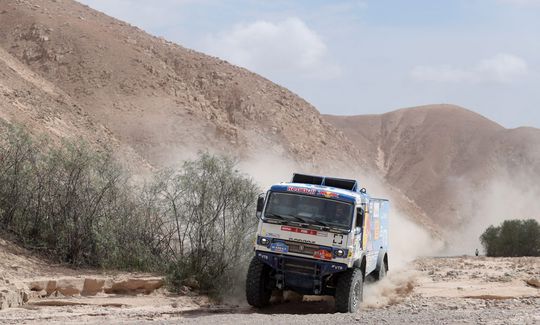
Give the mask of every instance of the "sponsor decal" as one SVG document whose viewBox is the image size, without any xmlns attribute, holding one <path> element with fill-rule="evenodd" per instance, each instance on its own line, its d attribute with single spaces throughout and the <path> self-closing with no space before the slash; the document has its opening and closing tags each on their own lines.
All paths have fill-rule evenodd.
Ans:
<svg viewBox="0 0 540 325">
<path fill-rule="evenodd" d="M 294 227 L 286 226 L 282 226 L 281 229 L 283 231 L 287 231 L 291 232 L 304 234 L 309 235 L 317 235 L 318 232 L 316 230 L 308 229 L 303 229 Z"/>
<path fill-rule="evenodd" d="M 375 219 L 374 220 L 374 233 L 373 240 L 377 240 L 379 239 L 380 231 L 380 225 L 379 218 Z"/>
<path fill-rule="evenodd" d="M 332 258 L 332 253 L 326 250 L 322 249 L 314 252 L 313 257 L 319 259 L 331 260 Z"/>
<path fill-rule="evenodd" d="M 319 190 L 317 194 L 326 198 L 337 198 L 340 196 L 338 195 L 340 194 L 329 191 L 327 191 Z"/>
<path fill-rule="evenodd" d="M 311 235 L 323 237 L 327 237 L 329 235 L 328 234 L 324 232 L 320 232 L 316 230 L 310 229 L 304 229 L 295 227 L 287 226 L 281 226 L 281 230 L 284 231 L 292 232 L 297 233 L 308 235 Z"/>
<path fill-rule="evenodd" d="M 344 270 L 345 268 L 345 267 L 341 265 L 337 265 L 333 264 L 331 266 L 332 269 L 339 270 Z"/>
<path fill-rule="evenodd" d="M 318 192 L 315 189 L 298 187 L 288 186 L 287 189 L 287 191 L 292 192 L 294 192 L 306 194 L 314 195 Z"/>
<path fill-rule="evenodd" d="M 267 236 L 276 238 L 280 238 L 280 235 L 276 233 L 272 233 L 268 232 L 267 235 Z"/>
<path fill-rule="evenodd" d="M 278 253 L 286 253 L 289 251 L 289 247 L 286 244 L 279 242 L 275 243 L 272 243 L 270 247 L 271 251 Z"/>
<path fill-rule="evenodd" d="M 289 237 L 288 240 L 293 241 L 301 242 L 305 243 L 316 244 L 316 243 L 317 242 L 313 241 L 302 239 L 295 238 Z"/>
<path fill-rule="evenodd" d="M 263 259 L 268 260 L 269 260 L 269 257 L 268 256 L 264 254 L 258 253 L 258 256 Z"/>
<path fill-rule="evenodd" d="M 315 195 L 322 196 L 326 198 L 338 198 L 340 194 L 329 191 L 323 190 L 318 190 L 310 188 L 296 187 L 292 186 L 288 186 L 287 189 L 288 192 L 293 192 L 311 195 Z"/>
</svg>

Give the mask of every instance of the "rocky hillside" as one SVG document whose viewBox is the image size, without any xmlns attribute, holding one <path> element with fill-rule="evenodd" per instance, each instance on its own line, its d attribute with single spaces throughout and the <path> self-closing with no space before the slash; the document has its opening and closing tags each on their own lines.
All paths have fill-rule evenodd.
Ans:
<svg viewBox="0 0 540 325">
<path fill-rule="evenodd" d="M 522 201 L 516 203 L 514 195 L 532 193 L 540 193 L 540 185 L 531 180 L 540 179 L 540 130 L 532 128 L 507 129 L 475 113 L 453 105 L 433 105 L 421 107 L 403 109 L 380 115 L 352 116 L 325 116 L 325 119 L 344 132 L 355 144 L 358 150 L 373 158 L 373 166 L 388 183 L 398 188 L 425 211 L 432 218 L 439 224 L 456 226 L 475 215 L 475 211 L 482 208 L 483 201 L 490 193 L 494 181 L 499 181 L 507 187 L 500 190 L 509 193 L 502 197 L 504 201 L 492 202 L 492 206 L 513 205 L 523 205 Z M 513 214 L 504 217 L 526 217 L 540 218 L 540 205 L 533 203 L 527 209 L 527 215 L 518 215 L 516 206 Z"/>
<path fill-rule="evenodd" d="M 344 161 L 359 157 L 351 143 L 333 127 L 324 121 L 314 107 L 293 93 L 255 74 L 219 59 L 199 53 L 150 35 L 134 27 L 100 13 L 72 0 L 5 0 L 0 3 L 0 68 L 0 90 L 8 101 L 3 103 L 2 118 L 45 125 L 48 133 L 65 134 L 67 128 L 74 128 L 83 135 L 91 135 L 92 141 L 117 141 L 123 150 L 132 151 L 147 163 L 159 166 L 176 162 L 202 149 L 224 152 L 232 152 L 243 157 L 253 156 L 260 152 L 284 156 L 300 162 L 316 165 L 336 159 Z M 28 116 L 38 109 L 39 116 Z M 97 136 L 96 129 L 104 134 Z M 21 106 L 29 107 L 27 112 Z"/>
</svg>

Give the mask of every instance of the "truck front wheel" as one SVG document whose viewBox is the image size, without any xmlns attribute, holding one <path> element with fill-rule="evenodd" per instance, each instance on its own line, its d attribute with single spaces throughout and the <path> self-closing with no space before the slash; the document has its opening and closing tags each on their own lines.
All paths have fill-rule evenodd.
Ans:
<svg viewBox="0 0 540 325">
<path fill-rule="evenodd" d="M 355 268 L 353 269 L 349 269 L 339 276 L 336 288 L 335 299 L 335 304 L 337 312 L 349 313 L 353 313 L 357 311 L 363 299 L 363 275 L 361 270 Z"/>
<path fill-rule="evenodd" d="M 254 256 L 249 266 L 246 282 L 246 298 L 248 303 L 252 306 L 260 308 L 268 305 L 272 294 L 272 288 L 270 276 L 270 268 L 259 260 L 256 256 Z"/>
</svg>

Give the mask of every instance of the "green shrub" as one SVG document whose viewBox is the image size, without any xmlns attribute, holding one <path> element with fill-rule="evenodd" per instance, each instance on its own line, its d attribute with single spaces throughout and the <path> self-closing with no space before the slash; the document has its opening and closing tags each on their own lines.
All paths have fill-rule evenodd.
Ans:
<svg viewBox="0 0 540 325">
<path fill-rule="evenodd" d="M 235 169 L 235 162 L 228 158 L 202 154 L 196 161 L 187 161 L 179 172 L 165 172 L 157 177 L 154 187 L 160 189 L 158 197 L 165 219 L 170 221 L 170 227 L 173 238 L 170 248 L 171 264 L 180 269 L 171 271 L 172 277 L 193 277 L 199 282 L 201 289 L 211 293 L 220 293 L 229 292 L 243 282 L 243 274 L 248 258 L 252 253 L 252 236 L 257 220 L 254 216 L 255 202 L 259 190 L 253 181 Z"/>
<path fill-rule="evenodd" d="M 0 221 L 2 228 L 16 235 L 21 244 L 54 260 L 82 267 L 95 267 L 150 271 L 166 274 L 171 286 L 178 289 L 186 278 L 195 279 L 205 292 L 218 295 L 232 291 L 242 283 L 247 261 L 252 252 L 252 236 L 257 220 L 254 216 L 255 202 L 258 189 L 253 180 L 235 169 L 235 162 L 228 158 L 202 154 L 196 160 L 186 162 L 180 170 L 169 170 L 156 173 L 147 184 L 140 188 L 133 185 L 130 175 L 120 167 L 109 152 L 98 152 L 82 141 L 67 141 L 55 146 L 44 140 L 35 141 L 21 128 L 3 124 L 0 129 L 5 129 L 0 138 Z"/>
<path fill-rule="evenodd" d="M 36 143 L 22 128 L 3 125 L 7 132 L 3 133 L 2 146 L 0 150 L 0 218 L 3 228 L 15 234 L 21 243 L 31 249 L 37 250 L 54 260 L 78 266 L 113 267 L 140 269 L 149 269 L 152 256 L 146 249 L 147 239 L 152 236 L 142 226 L 145 221 L 139 213 L 136 198 L 126 175 L 108 152 L 96 152 L 87 144 L 81 141 L 63 142 L 59 145 L 54 146 L 43 140 Z"/>
<path fill-rule="evenodd" d="M 540 224 L 534 219 L 526 220 L 507 220 L 497 227 L 493 226 L 488 227 L 480 237 L 481 242 L 486 252 L 486 256 L 540 256 Z"/>
</svg>

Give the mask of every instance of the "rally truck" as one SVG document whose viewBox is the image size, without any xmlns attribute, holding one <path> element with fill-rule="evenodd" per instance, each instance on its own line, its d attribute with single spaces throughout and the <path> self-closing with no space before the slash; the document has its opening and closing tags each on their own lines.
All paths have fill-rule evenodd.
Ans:
<svg viewBox="0 0 540 325">
<path fill-rule="evenodd" d="M 293 291 L 301 295 L 325 295 L 334 296 L 336 312 L 356 312 L 363 298 L 363 283 L 367 276 L 376 280 L 383 278 L 388 271 L 388 226 L 389 200 L 372 198 L 364 188 L 359 188 L 358 182 L 354 180 L 299 174 L 294 174 L 292 182 L 275 184 L 265 193 L 260 195 L 257 202 L 257 215 L 259 219 L 255 242 L 255 254 L 249 266 L 246 282 L 246 298 L 250 305 L 260 308 L 269 304 L 273 292 L 285 290 Z"/>
</svg>

